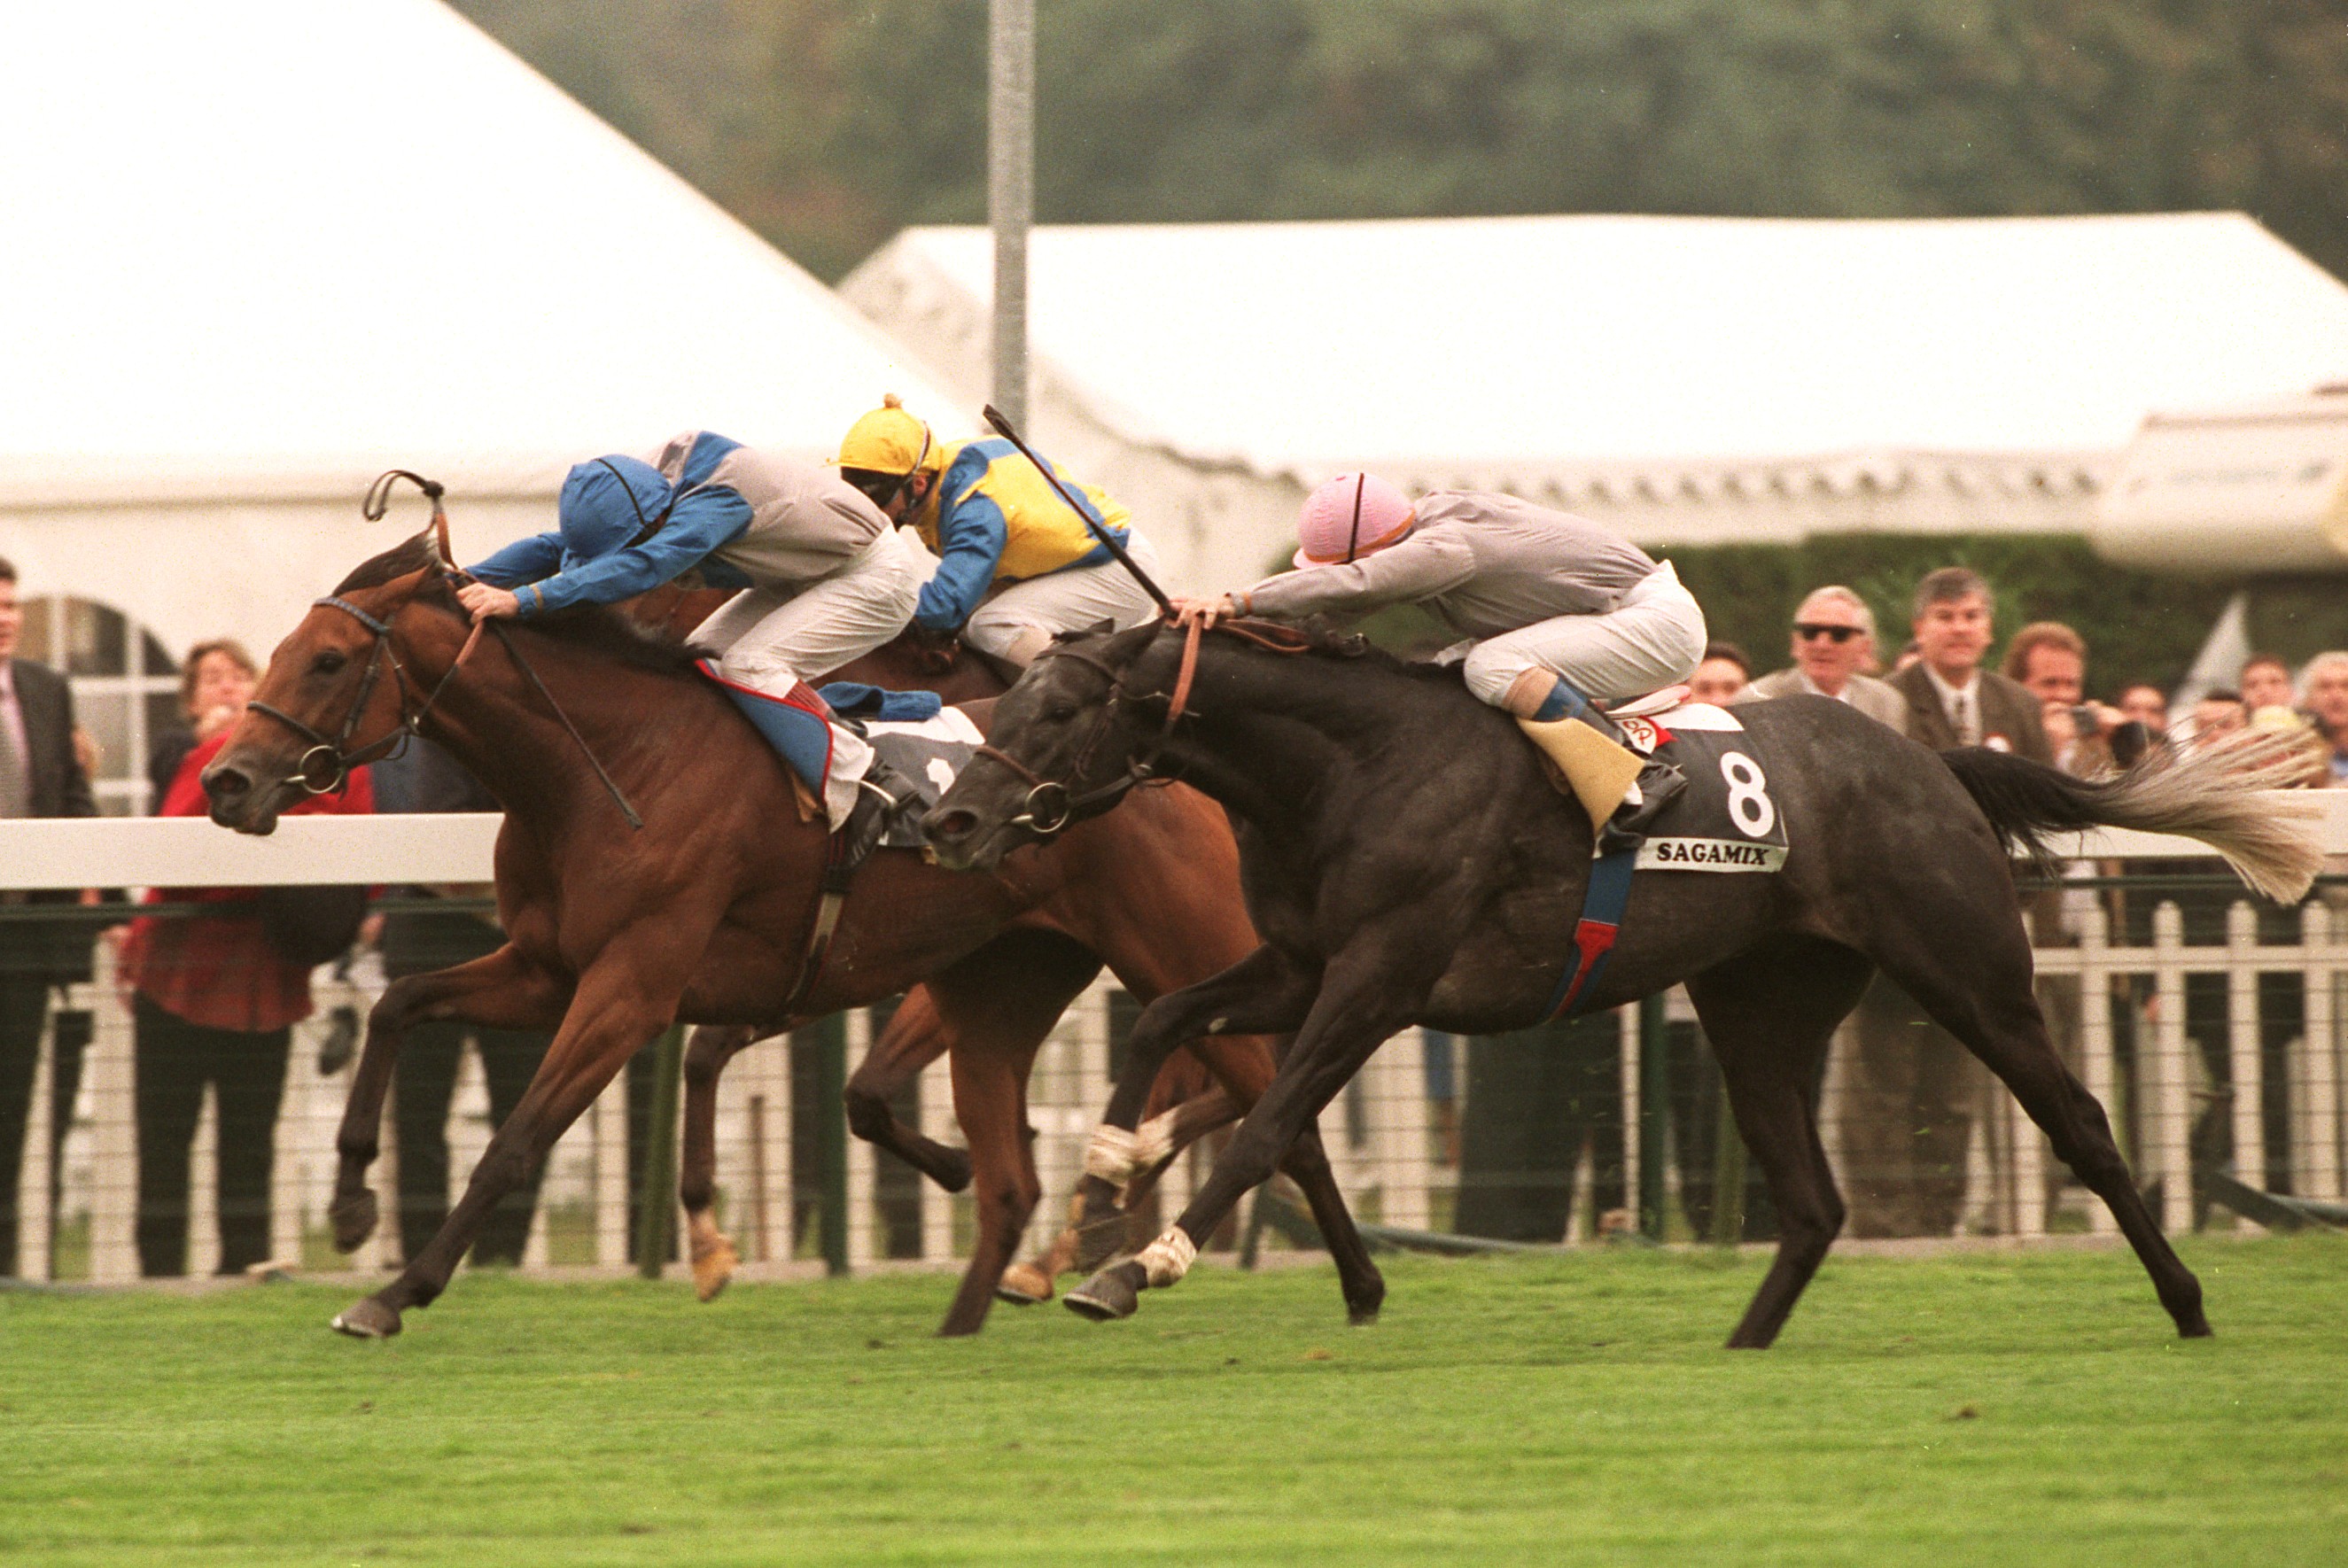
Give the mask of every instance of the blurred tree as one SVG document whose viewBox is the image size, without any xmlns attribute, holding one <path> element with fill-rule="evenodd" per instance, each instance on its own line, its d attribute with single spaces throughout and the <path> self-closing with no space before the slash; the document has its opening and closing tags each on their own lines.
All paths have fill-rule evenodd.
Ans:
<svg viewBox="0 0 2348 1568">
<path fill-rule="evenodd" d="M 2340 273 L 2348 262 L 2348 25 L 2338 0 L 1039 0 L 1038 216 L 1047 221 L 1145 221 L 1599 210 L 1795 216 L 1986 215 L 2241 208 Z M 901 225 L 983 218 L 984 0 L 458 0 L 462 11 L 817 272 L 833 279 Z"/>
</svg>

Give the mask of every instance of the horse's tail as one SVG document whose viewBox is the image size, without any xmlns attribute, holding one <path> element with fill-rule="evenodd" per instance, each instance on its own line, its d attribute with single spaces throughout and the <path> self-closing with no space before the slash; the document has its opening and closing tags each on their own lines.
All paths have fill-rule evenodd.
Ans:
<svg viewBox="0 0 2348 1568">
<path fill-rule="evenodd" d="M 2083 781 L 2009 753 L 1977 748 L 1946 751 L 1940 754 L 2009 848 L 2027 856 L 2043 875 L 2057 875 L 2060 860 L 2046 835 L 2110 826 L 2192 837 L 2214 848 L 2258 892 L 2286 905 L 2304 897 L 2322 863 L 2323 852 L 2307 825 L 2323 813 L 2313 800 L 2280 801 L 2260 793 L 2303 783 L 2308 763 L 2302 736 L 2259 733 L 2235 744 L 2196 751 L 2181 759 L 2164 750 L 2124 775 Z"/>
</svg>

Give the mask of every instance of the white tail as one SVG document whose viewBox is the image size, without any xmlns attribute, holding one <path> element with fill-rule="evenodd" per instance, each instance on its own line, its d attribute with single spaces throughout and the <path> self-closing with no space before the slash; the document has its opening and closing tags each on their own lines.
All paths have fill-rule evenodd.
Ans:
<svg viewBox="0 0 2348 1568">
<path fill-rule="evenodd" d="M 2217 850 L 2253 889 L 2280 903 L 2293 904 L 2305 897 L 2324 859 L 2312 826 L 2324 815 L 2319 801 L 2281 793 L 2305 783 L 2311 766 L 2305 735 L 2260 732 L 2235 742 L 2195 751 L 2178 761 L 2153 763 L 2118 780 L 2092 810 L 2108 825 L 2192 837 Z"/>
</svg>

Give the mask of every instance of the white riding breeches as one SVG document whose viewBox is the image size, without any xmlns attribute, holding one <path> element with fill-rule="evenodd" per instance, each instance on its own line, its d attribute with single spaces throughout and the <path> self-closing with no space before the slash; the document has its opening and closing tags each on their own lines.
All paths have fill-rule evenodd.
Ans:
<svg viewBox="0 0 2348 1568">
<path fill-rule="evenodd" d="M 1121 564 L 1112 559 L 1089 567 L 1075 567 L 1002 586 L 992 593 L 970 617 L 961 635 L 963 641 L 983 652 L 1025 666 L 1060 631 L 1084 630 L 1106 620 L 1123 630 L 1157 616 L 1157 604 Z M 1129 530 L 1124 545 L 1135 562 L 1155 579 L 1160 574 L 1156 551 L 1138 530 Z"/>
<path fill-rule="evenodd" d="M 1469 690 L 1486 703 L 1503 707 L 1513 684 L 1527 671 L 1539 667 L 1560 677 L 1585 697 L 1607 702 L 1637 697 L 1689 679 L 1700 662 L 1708 640 L 1704 612 L 1667 562 L 1629 590 L 1612 612 L 1560 616 L 1478 642 L 1467 655 L 1463 672 Z"/>
<path fill-rule="evenodd" d="M 912 538 L 892 528 L 834 573 L 808 583 L 744 589 L 710 616 L 687 640 L 692 647 L 715 656 L 725 679 L 780 698 L 800 682 L 828 673 L 886 643 L 903 630 L 935 563 Z M 866 739 L 834 723 L 831 768 L 823 791 L 826 811 L 835 829 L 844 823 L 872 755 Z"/>
</svg>

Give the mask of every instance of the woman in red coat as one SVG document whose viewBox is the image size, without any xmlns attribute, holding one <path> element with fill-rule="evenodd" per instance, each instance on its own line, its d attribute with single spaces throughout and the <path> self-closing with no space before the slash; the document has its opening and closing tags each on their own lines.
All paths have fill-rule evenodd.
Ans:
<svg viewBox="0 0 2348 1568">
<path fill-rule="evenodd" d="M 186 1272 L 191 1151 L 207 1084 L 215 1092 L 218 1127 L 217 1208 L 221 1274 L 234 1274 L 268 1257 L 274 1136 L 290 1056 L 291 1025 L 311 1014 L 310 965 L 281 956 L 264 932 L 257 887 L 150 889 L 148 904 L 207 904 L 204 913 L 135 920 L 120 953 L 120 976 L 132 991 L 139 1161 L 138 1246 L 145 1276 L 174 1276 Z M 181 705 L 194 729 L 194 743 L 177 763 L 157 808 L 158 816 L 195 816 L 209 812 L 200 775 L 219 753 L 253 692 L 259 671 L 241 645 L 224 640 L 197 646 L 182 676 Z M 372 785 L 361 769 L 341 792 L 312 797 L 294 812 L 363 814 L 373 812 Z"/>
</svg>

